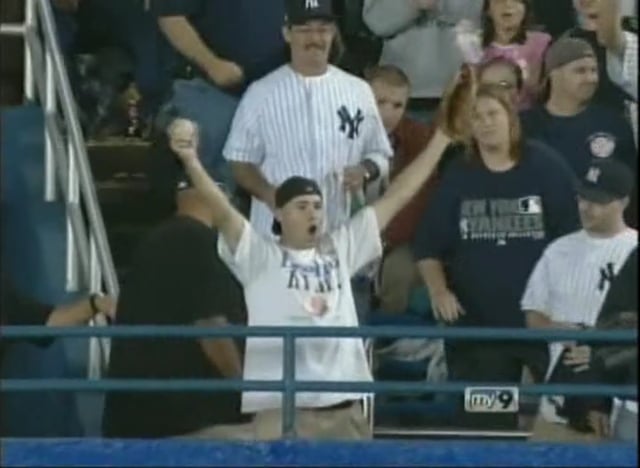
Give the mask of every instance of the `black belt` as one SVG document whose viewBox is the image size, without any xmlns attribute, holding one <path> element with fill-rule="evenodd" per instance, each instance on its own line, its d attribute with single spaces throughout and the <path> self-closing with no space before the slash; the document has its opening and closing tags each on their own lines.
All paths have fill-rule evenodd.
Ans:
<svg viewBox="0 0 640 468">
<path fill-rule="evenodd" d="M 329 406 L 324 407 L 320 407 L 310 408 L 316 411 L 323 411 L 338 410 L 351 408 L 351 407 L 360 402 L 359 400 L 348 400 Z"/>
</svg>

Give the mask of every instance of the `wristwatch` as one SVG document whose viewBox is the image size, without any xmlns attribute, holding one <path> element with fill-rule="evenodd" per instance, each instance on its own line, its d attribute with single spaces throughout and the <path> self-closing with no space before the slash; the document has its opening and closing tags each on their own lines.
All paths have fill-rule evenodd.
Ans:
<svg viewBox="0 0 640 468">
<path fill-rule="evenodd" d="M 359 165 L 364 169 L 365 174 L 364 177 L 366 182 L 373 180 L 379 176 L 379 169 L 376 163 L 368 159 L 364 159 Z"/>
<path fill-rule="evenodd" d="M 371 179 L 371 173 L 365 164 L 362 164 L 362 166 L 364 170 L 364 180 L 365 182 L 369 182 Z"/>
</svg>

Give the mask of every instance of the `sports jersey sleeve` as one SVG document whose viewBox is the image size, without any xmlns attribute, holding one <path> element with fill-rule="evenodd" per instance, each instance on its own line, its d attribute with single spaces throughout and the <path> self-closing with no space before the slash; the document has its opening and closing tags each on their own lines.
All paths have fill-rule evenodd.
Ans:
<svg viewBox="0 0 640 468">
<path fill-rule="evenodd" d="M 332 240 L 338 251 L 341 262 L 345 262 L 350 275 L 354 275 L 366 265 L 381 257 L 382 253 L 382 245 L 380 231 L 375 213 L 371 206 L 363 209 L 356 215 L 345 225 L 332 234 Z"/>
<path fill-rule="evenodd" d="M 367 107 L 369 110 L 366 121 L 365 128 L 363 154 L 363 159 L 368 159 L 375 163 L 379 168 L 381 177 L 386 177 L 389 173 L 389 160 L 393 155 L 393 151 L 389 139 L 378 110 L 374 95 L 369 86 L 367 86 L 366 92 Z"/>
<path fill-rule="evenodd" d="M 521 302 L 521 309 L 524 311 L 535 311 L 543 313 L 548 316 L 551 316 L 552 312 L 550 301 L 550 281 L 552 281 L 549 266 L 549 250 L 547 249 L 535 266 L 528 280 Z"/>
<path fill-rule="evenodd" d="M 223 151 L 225 159 L 238 162 L 251 163 L 259 165 L 263 162 L 265 155 L 265 150 L 264 139 L 260 127 L 260 110 L 262 99 L 260 90 L 254 85 L 251 85 L 241 100 L 234 117 L 229 135 Z"/>
<path fill-rule="evenodd" d="M 239 242 L 234 252 L 230 247 L 222 235 L 218 237 L 218 253 L 223 261 L 230 269 L 241 284 L 246 287 L 256 278 L 263 273 L 270 263 L 279 261 L 279 250 L 275 242 L 267 239 L 262 236 L 255 231 L 248 221 L 245 220 L 242 234 Z"/>
</svg>

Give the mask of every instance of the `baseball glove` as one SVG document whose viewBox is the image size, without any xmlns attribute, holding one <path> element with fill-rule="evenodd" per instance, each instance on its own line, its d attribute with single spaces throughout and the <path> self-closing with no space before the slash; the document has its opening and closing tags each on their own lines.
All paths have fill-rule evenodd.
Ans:
<svg viewBox="0 0 640 468">
<path fill-rule="evenodd" d="M 444 93 L 439 112 L 438 122 L 440 129 L 453 140 L 459 142 L 467 142 L 470 137 L 470 128 L 469 119 L 477 88 L 477 82 L 475 70 L 471 65 L 465 64 L 452 83 Z"/>
</svg>

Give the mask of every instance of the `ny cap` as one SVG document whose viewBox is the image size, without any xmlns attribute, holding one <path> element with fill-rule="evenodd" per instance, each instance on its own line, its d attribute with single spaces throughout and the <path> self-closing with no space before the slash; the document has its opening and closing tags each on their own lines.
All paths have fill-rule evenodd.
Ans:
<svg viewBox="0 0 640 468">
<path fill-rule="evenodd" d="M 586 41 L 582 39 L 569 37 L 562 37 L 552 44 L 546 52 L 544 64 L 547 75 L 556 69 L 578 60 L 589 57 L 596 59 L 595 53 L 591 45 Z"/>
<path fill-rule="evenodd" d="M 313 20 L 325 20 L 334 21 L 336 18 L 333 9 L 332 0 L 286 0 L 286 20 L 289 25 L 300 25 Z"/>
<path fill-rule="evenodd" d="M 600 204 L 605 204 L 628 197 L 632 194 L 635 182 L 633 172 L 623 163 L 614 159 L 607 159 L 609 160 L 595 161 L 590 165 L 583 179 L 579 182 L 577 190 L 579 196 L 585 200 Z"/>
<path fill-rule="evenodd" d="M 291 201 L 298 197 L 308 195 L 316 195 L 322 198 L 322 193 L 317 183 L 310 179 L 298 176 L 294 176 L 286 180 L 276 189 L 275 200 L 276 208 L 281 208 Z M 272 227 L 272 232 L 277 235 L 280 235 L 282 231 L 280 223 L 275 218 Z"/>
</svg>

